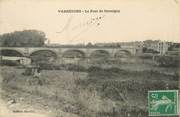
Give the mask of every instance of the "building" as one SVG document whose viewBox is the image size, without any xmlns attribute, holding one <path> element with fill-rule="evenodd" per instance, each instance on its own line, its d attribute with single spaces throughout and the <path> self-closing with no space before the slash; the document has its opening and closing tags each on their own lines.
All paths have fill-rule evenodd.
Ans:
<svg viewBox="0 0 180 117">
<path fill-rule="evenodd" d="M 153 40 L 155 41 L 151 40 L 148 40 L 144 41 L 144 47 L 148 49 L 153 50 L 157 52 L 161 55 L 167 54 L 166 53 L 171 45 L 173 45 L 173 43 L 171 42 L 162 41 L 158 40 Z"/>
<path fill-rule="evenodd" d="M 162 41 L 164 42 L 159 42 L 158 45 L 158 50 L 157 51 L 162 55 L 166 54 L 166 53 L 171 45 L 174 43 L 170 42 L 166 42 Z"/>
</svg>

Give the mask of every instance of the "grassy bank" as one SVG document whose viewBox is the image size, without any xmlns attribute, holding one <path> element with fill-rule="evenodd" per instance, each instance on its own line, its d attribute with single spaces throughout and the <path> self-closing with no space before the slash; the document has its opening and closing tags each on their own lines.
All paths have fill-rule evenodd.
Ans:
<svg viewBox="0 0 180 117">
<path fill-rule="evenodd" d="M 39 79 L 36 79 L 31 76 L 26 76 L 22 75 L 25 69 L 18 69 L 15 67 L 1 67 L 1 74 L 3 78 L 2 82 L 4 91 L 4 99 L 8 101 L 9 100 L 14 99 L 18 103 L 29 105 L 37 109 L 42 110 L 48 111 L 54 113 L 54 117 L 64 117 L 68 116 L 75 117 L 120 117 L 118 116 L 127 117 L 147 117 L 147 90 L 173 89 L 178 89 L 178 81 L 179 76 L 175 75 L 166 74 L 162 72 L 149 70 L 141 71 L 131 70 L 114 67 L 105 68 L 99 67 L 91 67 L 87 69 L 82 71 L 75 70 L 43 70 Z"/>
</svg>

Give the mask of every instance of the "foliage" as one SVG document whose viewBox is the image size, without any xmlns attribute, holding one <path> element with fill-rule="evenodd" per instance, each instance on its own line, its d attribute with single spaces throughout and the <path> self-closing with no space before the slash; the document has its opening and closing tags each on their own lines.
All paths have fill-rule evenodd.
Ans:
<svg viewBox="0 0 180 117">
<path fill-rule="evenodd" d="M 55 64 L 48 62 L 39 62 L 38 64 L 42 70 L 67 70 L 71 71 L 84 72 L 88 70 L 83 66 L 72 64 Z"/>
<path fill-rule="evenodd" d="M 94 45 L 90 42 L 85 46 L 88 47 L 93 47 Z"/>
<path fill-rule="evenodd" d="M 32 47 L 43 46 L 46 39 L 45 34 L 44 32 L 36 30 L 25 30 L 21 31 L 16 31 L 11 33 L 7 33 L 2 35 L 0 35 L 0 46 L 17 47 Z"/>
<path fill-rule="evenodd" d="M 151 49 L 147 49 L 149 48 L 144 47 L 142 51 L 144 52 L 142 53 L 151 53 L 155 54 L 160 53 L 158 51 Z"/>
<path fill-rule="evenodd" d="M 179 65 L 179 61 L 180 63 L 178 55 L 177 57 L 169 56 L 157 56 L 155 59 L 159 66 L 166 67 L 178 67 Z"/>
<path fill-rule="evenodd" d="M 175 43 L 169 47 L 168 50 L 168 51 L 172 51 L 177 48 L 180 48 L 180 43 Z"/>
</svg>

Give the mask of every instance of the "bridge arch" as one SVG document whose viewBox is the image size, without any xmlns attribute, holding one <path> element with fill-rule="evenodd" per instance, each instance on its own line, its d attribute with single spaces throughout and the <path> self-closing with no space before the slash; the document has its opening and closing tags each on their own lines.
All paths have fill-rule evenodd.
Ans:
<svg viewBox="0 0 180 117">
<path fill-rule="evenodd" d="M 110 57 L 110 53 L 108 51 L 104 50 L 94 50 L 96 51 L 92 51 L 90 55 L 90 58 L 109 58 Z"/>
<path fill-rule="evenodd" d="M 0 49 L 0 55 L 2 56 L 6 56 L 19 57 L 23 57 L 24 56 L 23 52 L 20 51 L 15 49 Z"/>
<path fill-rule="evenodd" d="M 44 61 L 45 63 L 45 61 L 50 62 L 56 61 L 58 57 L 58 54 L 54 51 L 46 49 L 42 49 L 44 50 L 36 50 L 30 53 L 30 56 L 32 60 L 32 62 L 40 61 Z"/>
<path fill-rule="evenodd" d="M 65 58 L 85 58 L 86 56 L 85 52 L 84 52 L 80 50 L 74 49 L 69 49 L 71 50 L 67 50 L 63 52 L 62 57 Z"/>
<path fill-rule="evenodd" d="M 131 56 L 131 52 L 127 50 L 117 50 L 119 51 L 115 52 L 114 57 L 117 58 L 123 58 L 130 57 Z"/>
</svg>

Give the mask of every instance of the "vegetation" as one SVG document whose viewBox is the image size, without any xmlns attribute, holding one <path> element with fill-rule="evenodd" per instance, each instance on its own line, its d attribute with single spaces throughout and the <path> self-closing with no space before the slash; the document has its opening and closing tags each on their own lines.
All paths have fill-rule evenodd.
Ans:
<svg viewBox="0 0 180 117">
<path fill-rule="evenodd" d="M 77 65 L 64 65 L 67 69 L 63 68 L 56 70 L 45 70 L 46 66 L 40 66 L 43 68 L 42 75 L 39 79 L 41 83 L 39 84 L 37 80 L 31 76 L 26 76 L 22 75 L 23 69 L 19 69 L 12 67 L 5 67 L 1 68 L 1 73 L 3 77 L 3 88 L 6 92 L 7 97 L 11 99 L 15 99 L 17 103 L 21 103 L 19 98 L 24 98 L 28 104 L 32 104 L 33 107 L 44 109 L 48 111 L 55 113 L 55 117 L 64 117 L 68 116 L 75 117 L 119 117 L 120 114 L 124 117 L 147 117 L 147 110 L 146 106 L 147 102 L 147 90 L 174 89 L 178 89 L 178 82 L 177 82 L 179 75 L 177 71 L 174 75 L 170 75 L 156 71 L 151 70 L 145 71 L 132 71 L 121 69 L 117 67 L 103 68 L 99 66 L 91 66 L 87 69 L 81 67 Z"/>
<path fill-rule="evenodd" d="M 167 49 L 170 51 L 174 51 L 172 50 L 176 49 L 180 48 L 180 43 L 176 43 L 172 45 Z"/>
<path fill-rule="evenodd" d="M 149 48 L 144 47 L 142 51 L 143 53 L 147 53 L 158 54 L 159 52 L 152 49 L 147 49 Z"/>
<path fill-rule="evenodd" d="M 41 31 L 35 30 L 24 30 L 22 31 L 16 31 L 11 33 L 7 33 L 2 35 L 0 35 L 0 46 L 11 47 L 37 47 L 42 46 L 44 45 L 46 40 L 45 33 Z"/>
<path fill-rule="evenodd" d="M 180 65 L 180 63 L 179 56 L 156 56 L 155 59 L 159 66 L 166 67 L 179 67 Z"/>
</svg>

